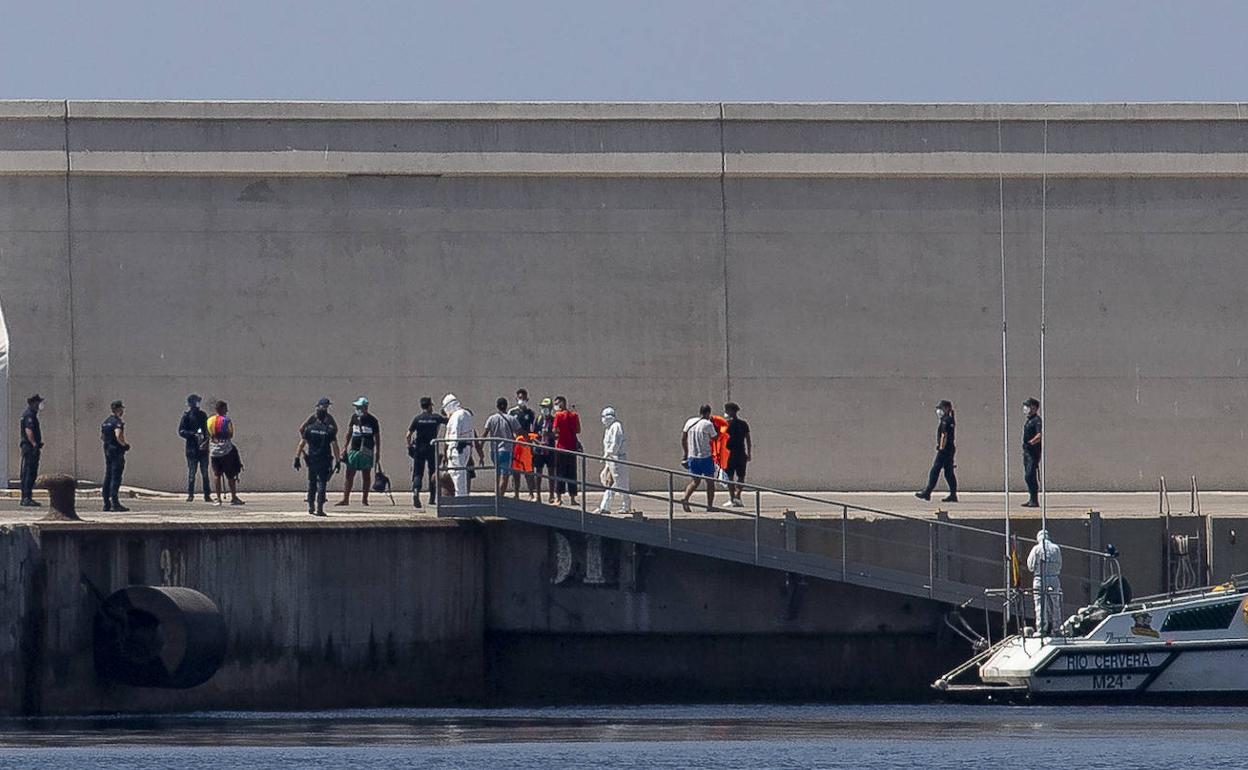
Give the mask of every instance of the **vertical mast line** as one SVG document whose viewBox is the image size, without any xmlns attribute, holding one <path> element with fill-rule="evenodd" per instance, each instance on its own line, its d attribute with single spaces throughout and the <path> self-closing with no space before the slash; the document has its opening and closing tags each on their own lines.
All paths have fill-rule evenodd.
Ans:
<svg viewBox="0 0 1248 770">
<path fill-rule="evenodd" d="M 1040 400 L 1047 418 L 1046 381 L 1045 365 L 1046 361 L 1045 339 L 1046 325 L 1047 236 L 1047 117 L 1043 124 L 1042 191 L 1041 235 L 1040 335 L 1039 346 L 1040 360 Z M 1047 459 L 1042 455 L 1040 473 L 1041 495 L 1041 528 L 1047 529 Z M 1046 436 L 1041 442 L 1047 442 Z"/>
<path fill-rule="evenodd" d="M 1004 480 L 1003 495 L 1005 530 L 1005 584 L 1008 589 L 1012 589 L 1011 528 L 1009 502 L 1009 478 L 1008 375 L 1006 261 L 1004 223 L 1004 180 L 1002 128 L 1001 117 L 997 118 L 998 158 L 998 176 L 999 234 L 1001 289 L 1001 309 L 1002 313 L 1001 334 L 1003 414 L 1003 470 Z M 1008 626 L 1013 595 L 1012 591 L 1007 590 L 1008 601 L 1004 612 L 1004 623 Z"/>
</svg>

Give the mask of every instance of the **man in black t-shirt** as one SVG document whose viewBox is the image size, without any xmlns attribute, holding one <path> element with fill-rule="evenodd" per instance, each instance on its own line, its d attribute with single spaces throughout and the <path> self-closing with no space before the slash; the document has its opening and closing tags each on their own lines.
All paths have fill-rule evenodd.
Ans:
<svg viewBox="0 0 1248 770">
<path fill-rule="evenodd" d="M 548 504 L 554 504 L 556 500 L 555 461 L 555 445 L 556 437 L 554 427 L 553 401 L 548 397 L 541 400 L 540 407 L 541 413 L 535 420 L 532 432 L 538 434 L 537 445 L 533 451 L 534 476 L 537 481 L 537 492 L 540 499 L 540 479 L 545 476 L 548 481 Z"/>
<path fill-rule="evenodd" d="M 916 492 L 915 496 L 922 500 L 929 500 L 943 470 L 949 493 L 941 502 L 958 502 L 957 493 L 957 481 L 955 473 L 955 457 L 956 451 L 955 436 L 956 424 L 953 406 L 949 400 L 940 400 L 935 411 L 939 421 L 936 439 L 936 456 L 930 470 L 927 486 L 921 492 Z"/>
<path fill-rule="evenodd" d="M 330 476 L 340 468 L 340 462 L 335 460 L 339 455 L 336 424 L 327 411 L 331 403 L 328 398 L 321 398 L 312 416 L 305 421 L 300 430 L 300 440 L 297 446 L 293 465 L 296 470 L 300 469 L 301 459 L 306 462 L 308 477 L 307 501 L 309 514 L 325 516 L 326 487 Z"/>
<path fill-rule="evenodd" d="M 42 504 L 33 499 L 33 491 L 38 472 L 43 443 L 38 413 L 42 409 L 43 401 L 41 395 L 35 394 L 27 398 L 27 408 L 20 419 L 20 429 L 21 435 L 19 445 L 21 457 L 20 482 L 21 496 L 19 505 L 27 507 L 37 507 Z"/>
<path fill-rule="evenodd" d="M 348 427 L 348 447 L 342 459 L 347 468 L 343 499 L 336 506 L 348 505 L 356 471 L 361 472 L 362 478 L 361 493 L 362 504 L 368 506 L 368 497 L 372 482 L 372 468 L 380 463 L 381 441 L 379 422 L 369 411 L 369 400 L 362 396 L 352 403 L 355 410 Z"/>
<path fill-rule="evenodd" d="M 1038 477 L 1042 452 L 1042 422 L 1038 412 L 1041 403 L 1034 398 L 1028 398 L 1024 403 L 1024 409 L 1027 416 L 1023 431 L 1023 456 L 1025 480 L 1029 495 L 1029 500 L 1022 507 L 1039 507 L 1039 488 Z"/>
<path fill-rule="evenodd" d="M 123 402 L 118 400 L 110 404 L 111 414 L 101 425 L 101 434 L 105 463 L 105 473 L 102 489 L 104 511 L 125 512 L 130 510 L 120 504 L 119 497 L 119 489 L 121 485 L 125 463 L 124 458 L 130 447 L 125 437 L 123 416 L 125 409 Z"/>
<path fill-rule="evenodd" d="M 212 502 L 209 480 L 209 451 L 207 429 L 208 414 L 198 407 L 202 400 L 198 394 L 190 394 L 186 401 L 188 408 L 181 418 L 177 434 L 184 439 L 188 472 L 187 483 L 187 502 L 194 502 L 195 485 L 197 472 L 201 477 L 204 502 Z"/>
<path fill-rule="evenodd" d="M 509 415 L 516 418 L 520 425 L 522 433 L 527 434 L 532 432 L 533 426 L 536 420 L 536 414 L 532 408 L 528 406 L 528 395 L 526 389 L 521 388 L 516 390 L 516 404 L 512 406 L 508 412 Z"/>
<path fill-rule="evenodd" d="M 741 498 L 741 483 L 745 483 L 747 466 L 752 457 L 752 442 L 749 423 L 739 417 L 740 406 L 733 401 L 724 405 L 725 416 L 728 420 L 727 429 L 727 442 L 726 447 L 729 453 L 725 471 L 728 481 L 728 488 L 731 507 L 744 507 Z M 733 485 L 734 480 L 739 483 Z"/>
<path fill-rule="evenodd" d="M 426 472 L 429 479 L 429 502 L 433 505 L 436 501 L 437 480 L 436 475 L 436 454 L 437 448 L 432 442 L 437 438 L 440 427 L 447 423 L 447 417 L 433 412 L 432 398 L 427 396 L 420 399 L 421 412 L 416 415 L 411 422 L 406 437 L 409 456 L 413 459 L 412 484 L 413 506 L 418 509 L 422 508 L 420 494 Z"/>
</svg>

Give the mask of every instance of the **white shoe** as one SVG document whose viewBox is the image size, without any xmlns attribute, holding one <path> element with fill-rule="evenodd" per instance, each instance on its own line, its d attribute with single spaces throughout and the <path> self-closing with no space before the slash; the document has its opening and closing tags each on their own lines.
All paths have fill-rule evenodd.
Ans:
<svg viewBox="0 0 1248 770">
<path fill-rule="evenodd" d="M 601 508 L 597 508 L 592 512 L 599 515 L 609 515 L 609 510 Z"/>
</svg>

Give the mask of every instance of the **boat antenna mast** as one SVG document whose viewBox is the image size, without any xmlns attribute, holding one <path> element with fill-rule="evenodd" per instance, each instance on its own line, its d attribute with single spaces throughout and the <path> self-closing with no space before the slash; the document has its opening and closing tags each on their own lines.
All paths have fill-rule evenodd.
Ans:
<svg viewBox="0 0 1248 770">
<path fill-rule="evenodd" d="M 1003 633 L 1009 628 L 1011 610 L 1015 597 L 1012 577 L 1013 569 L 1013 555 L 1011 547 L 1011 529 L 1009 495 L 1009 428 L 1007 299 L 1004 205 L 1004 164 L 1001 119 L 999 115 L 997 121 L 998 165 L 998 214 L 1001 290 L 1001 338 L 1003 437 L 1003 497 L 1005 532 L 1004 583 L 1006 587 L 1006 602 L 1003 615 Z"/>
</svg>

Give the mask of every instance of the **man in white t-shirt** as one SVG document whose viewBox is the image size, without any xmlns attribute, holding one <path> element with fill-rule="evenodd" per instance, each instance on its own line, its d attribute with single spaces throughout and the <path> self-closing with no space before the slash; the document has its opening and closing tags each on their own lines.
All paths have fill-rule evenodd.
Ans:
<svg viewBox="0 0 1248 770">
<path fill-rule="evenodd" d="M 714 482 L 716 467 L 712 456 L 711 443 L 718 431 L 711 419 L 712 407 L 708 404 L 701 407 L 699 417 L 690 418 L 684 425 L 681 440 L 686 466 L 693 477 L 686 487 L 682 503 L 683 511 L 691 512 L 689 500 L 700 483 L 705 482 L 707 494 L 707 510 L 712 511 L 715 491 Z"/>
</svg>

